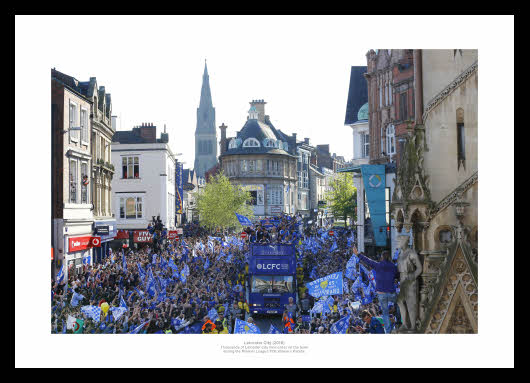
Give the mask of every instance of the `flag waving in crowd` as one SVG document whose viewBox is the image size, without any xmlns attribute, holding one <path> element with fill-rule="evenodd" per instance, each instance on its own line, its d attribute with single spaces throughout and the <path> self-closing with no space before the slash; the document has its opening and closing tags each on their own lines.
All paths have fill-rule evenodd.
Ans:
<svg viewBox="0 0 530 383">
<path fill-rule="evenodd" d="M 234 334 L 260 334 L 260 331 L 258 327 L 254 324 L 238 319 L 236 319 L 234 327 Z"/>
</svg>

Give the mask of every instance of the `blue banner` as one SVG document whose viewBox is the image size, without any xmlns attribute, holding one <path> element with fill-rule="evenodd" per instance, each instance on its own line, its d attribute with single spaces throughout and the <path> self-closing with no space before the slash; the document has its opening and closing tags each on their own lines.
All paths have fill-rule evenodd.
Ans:
<svg viewBox="0 0 530 383">
<path fill-rule="evenodd" d="M 335 295 L 339 295 L 343 294 L 343 276 L 342 272 L 337 272 L 318 279 L 312 282 L 307 283 L 306 286 L 310 295 L 317 298 L 323 296 Z"/>
<path fill-rule="evenodd" d="M 183 212 L 183 205 L 182 201 L 183 197 L 183 181 L 182 176 L 183 164 L 181 163 L 177 163 L 176 166 L 176 213 L 178 214 L 182 214 Z"/>
<path fill-rule="evenodd" d="M 249 218 L 245 216 L 235 213 L 237 218 L 242 226 L 253 226 L 253 225 Z"/>
<path fill-rule="evenodd" d="M 374 236 L 375 241 L 377 246 L 386 246 L 387 235 L 386 230 L 387 223 L 386 218 L 385 189 L 385 165 L 361 165 L 361 171 L 368 203 Z"/>
</svg>

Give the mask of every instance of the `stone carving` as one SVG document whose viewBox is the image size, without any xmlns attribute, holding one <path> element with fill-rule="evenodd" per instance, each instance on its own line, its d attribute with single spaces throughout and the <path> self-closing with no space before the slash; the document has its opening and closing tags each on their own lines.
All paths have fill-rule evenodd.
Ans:
<svg viewBox="0 0 530 383">
<path fill-rule="evenodd" d="M 473 328 L 469 319 L 466 314 L 464 306 L 461 297 L 457 297 L 458 300 L 455 307 L 447 328 L 446 332 L 449 334 L 473 334 L 474 332 Z"/>
<path fill-rule="evenodd" d="M 445 331 L 456 333 L 473 329 L 469 321 L 472 320 L 477 324 L 478 316 L 478 287 L 460 248 L 459 247 L 448 272 L 444 287 L 439 297 L 438 302 L 434 302 L 435 306 L 429 322 L 425 328 L 425 333 L 439 333 L 443 323 L 446 317 L 450 318 L 449 323 Z M 466 299 L 473 314 L 473 318 L 468 318 L 464 308 L 462 299 Z M 449 312 L 449 308 L 453 299 L 457 299 L 453 309 Z M 456 293 L 461 285 L 460 295 Z"/>
<path fill-rule="evenodd" d="M 399 307 L 402 319 L 402 325 L 398 332 L 415 332 L 417 324 L 418 314 L 418 278 L 422 271 L 422 266 L 417 253 L 408 247 L 409 236 L 399 235 L 398 242 L 400 251 L 397 262 L 398 271 L 400 272 L 400 291 L 397 299 L 397 303 Z"/>
<path fill-rule="evenodd" d="M 431 220 L 435 216 L 441 211 L 456 202 L 462 199 L 462 195 L 472 186 L 478 181 L 478 171 L 477 171 L 472 175 L 458 187 L 435 206 L 430 210 L 428 220 Z"/>
<path fill-rule="evenodd" d="M 416 124 L 413 134 L 409 133 L 396 175 L 394 192 L 392 197 L 391 210 L 393 212 L 401 211 L 404 219 L 403 223 L 399 228 L 404 227 L 407 231 L 410 229 L 412 216 L 411 212 L 417 209 L 423 213 L 423 217 L 425 217 L 434 204 L 431 199 L 430 190 L 428 184 L 428 178 L 425 174 L 423 166 L 423 155 L 425 143 L 425 134 L 423 126 Z"/>
<path fill-rule="evenodd" d="M 424 109 L 423 117 L 423 121 L 425 122 L 428 114 L 465 81 L 478 70 L 478 59 L 469 67 L 456 78 L 450 84 L 434 97 L 431 101 L 427 103 Z"/>
</svg>

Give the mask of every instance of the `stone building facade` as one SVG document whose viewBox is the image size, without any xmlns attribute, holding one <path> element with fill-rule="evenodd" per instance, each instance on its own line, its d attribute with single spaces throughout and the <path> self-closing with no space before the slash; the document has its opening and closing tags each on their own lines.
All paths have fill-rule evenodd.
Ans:
<svg viewBox="0 0 530 383">
<path fill-rule="evenodd" d="M 66 278 L 69 272 L 74 272 L 85 263 L 92 263 L 93 247 L 92 239 L 93 227 L 92 195 L 90 186 L 92 161 L 90 128 L 89 115 L 92 101 L 84 96 L 81 90 L 79 81 L 73 77 L 52 69 L 51 73 L 52 155 L 52 236 L 53 260 L 51 267 L 52 277 L 64 266 L 64 271 Z"/>
<path fill-rule="evenodd" d="M 95 234 L 104 229 L 101 239 L 101 247 L 95 249 L 94 260 L 97 264 L 108 255 L 109 244 L 115 236 L 117 228 L 112 205 L 112 192 L 111 183 L 115 170 L 111 160 L 111 143 L 115 130 L 112 123 L 112 108 L 111 95 L 107 93 L 104 86 L 98 87 L 96 78 L 92 77 L 86 82 L 80 82 L 80 89 L 85 96 L 92 101 L 90 113 L 92 170 L 91 175 L 91 186 Z"/>
<path fill-rule="evenodd" d="M 249 114 L 245 124 L 235 137 L 226 138 L 226 125 L 220 126 L 221 132 L 221 149 L 220 162 L 222 170 L 231 182 L 243 186 L 249 190 L 252 196 L 252 205 L 256 218 L 268 217 L 286 213 L 294 214 L 296 210 L 297 182 L 297 169 L 296 136 L 288 136 L 273 126 L 269 118 L 265 113 L 265 100 L 252 100 Z"/>
<path fill-rule="evenodd" d="M 412 245 L 420 256 L 423 270 L 420 276 L 419 296 L 420 313 L 416 328 L 417 333 L 478 333 L 478 174 L 478 54 L 476 50 L 446 50 L 413 50 L 414 66 L 415 119 L 413 128 L 408 130 L 403 152 L 397 171 L 396 184 L 392 200 L 391 209 L 398 229 L 405 233 L 411 233 L 413 238 Z"/>
</svg>

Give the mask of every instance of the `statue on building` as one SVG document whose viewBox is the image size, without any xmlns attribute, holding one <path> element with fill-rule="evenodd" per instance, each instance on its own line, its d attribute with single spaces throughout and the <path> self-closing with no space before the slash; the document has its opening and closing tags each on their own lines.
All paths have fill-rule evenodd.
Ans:
<svg viewBox="0 0 530 383">
<path fill-rule="evenodd" d="M 398 332 L 414 332 L 416 329 L 416 323 L 418 316 L 419 301 L 418 296 L 418 278 L 422 272 L 422 266 L 420 260 L 416 251 L 408 247 L 409 237 L 401 234 L 398 238 L 399 254 L 397 262 L 398 271 L 400 272 L 400 291 L 396 301 L 400 310 L 402 325 Z"/>
</svg>

